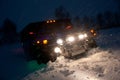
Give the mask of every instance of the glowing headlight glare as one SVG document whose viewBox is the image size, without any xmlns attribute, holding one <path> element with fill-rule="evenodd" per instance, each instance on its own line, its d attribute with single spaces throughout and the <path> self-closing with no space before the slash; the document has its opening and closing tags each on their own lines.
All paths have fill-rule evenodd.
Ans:
<svg viewBox="0 0 120 80">
<path fill-rule="evenodd" d="M 87 37 L 87 34 L 84 34 L 84 37 Z"/>
<path fill-rule="evenodd" d="M 76 39 L 72 36 L 71 36 L 67 38 L 67 41 L 72 42 Z"/>
<path fill-rule="evenodd" d="M 83 33 L 82 35 L 81 33 L 78 37 L 80 38 L 78 39 L 83 39 L 84 37 Z"/>
<path fill-rule="evenodd" d="M 62 45 L 63 44 L 63 40 L 62 39 L 58 39 L 57 41 L 57 45 L 58 44 Z"/>
<path fill-rule="evenodd" d="M 61 53 L 61 49 L 59 47 L 55 47 L 54 50 L 55 53 Z"/>
</svg>

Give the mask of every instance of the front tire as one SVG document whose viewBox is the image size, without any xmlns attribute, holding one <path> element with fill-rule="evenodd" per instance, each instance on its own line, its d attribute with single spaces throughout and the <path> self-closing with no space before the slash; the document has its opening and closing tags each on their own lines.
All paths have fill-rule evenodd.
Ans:
<svg viewBox="0 0 120 80">
<path fill-rule="evenodd" d="M 87 43 L 89 48 L 96 48 L 97 46 L 96 41 L 92 38 L 90 38 Z"/>
<path fill-rule="evenodd" d="M 46 53 L 41 52 L 41 55 L 38 55 L 36 61 L 37 59 L 37 63 L 40 64 L 42 63 L 47 64 L 48 63 L 50 59 L 48 54 Z"/>
<path fill-rule="evenodd" d="M 51 62 L 55 62 L 57 58 L 57 54 L 53 53 L 50 55 L 50 60 Z"/>
</svg>

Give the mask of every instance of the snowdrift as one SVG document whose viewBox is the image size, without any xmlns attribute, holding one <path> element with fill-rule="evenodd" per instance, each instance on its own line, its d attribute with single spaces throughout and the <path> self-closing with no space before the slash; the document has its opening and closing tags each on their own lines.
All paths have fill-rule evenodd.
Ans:
<svg viewBox="0 0 120 80">
<path fill-rule="evenodd" d="M 24 80 L 120 80 L 120 76 L 119 78 L 120 72 L 120 60 L 119 58 L 120 56 L 114 55 L 110 52 L 108 51 L 102 51 L 98 52 L 93 54 L 93 55 L 85 57 L 86 58 L 82 58 L 77 60 L 72 60 L 66 59 L 62 56 L 58 57 L 58 59 L 53 63 L 49 62 L 47 67 L 46 67 L 41 70 L 39 70 L 35 72 L 30 74 L 23 79 Z M 92 50 L 93 52 L 96 50 Z"/>
</svg>

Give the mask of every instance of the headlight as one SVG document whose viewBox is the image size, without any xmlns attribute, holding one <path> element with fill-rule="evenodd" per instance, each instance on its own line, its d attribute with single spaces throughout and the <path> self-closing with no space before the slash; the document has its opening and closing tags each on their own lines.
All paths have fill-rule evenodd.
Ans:
<svg viewBox="0 0 120 80">
<path fill-rule="evenodd" d="M 61 49 L 59 47 L 55 47 L 54 50 L 55 53 L 61 53 Z"/>
<path fill-rule="evenodd" d="M 87 34 L 82 34 L 78 35 L 79 40 L 80 39 L 83 39 L 87 37 Z"/>
<path fill-rule="evenodd" d="M 72 36 L 71 36 L 66 39 L 66 40 L 70 42 L 72 42 L 76 39 Z"/>
<path fill-rule="evenodd" d="M 88 37 L 87 34 L 84 34 L 84 37 Z"/>
<path fill-rule="evenodd" d="M 57 44 L 62 45 L 63 45 L 63 40 L 62 39 L 58 39 L 57 42 Z"/>
</svg>

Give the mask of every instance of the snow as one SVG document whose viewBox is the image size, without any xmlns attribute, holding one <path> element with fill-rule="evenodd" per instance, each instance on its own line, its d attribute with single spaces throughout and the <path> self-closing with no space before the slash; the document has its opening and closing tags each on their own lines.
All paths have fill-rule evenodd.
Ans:
<svg viewBox="0 0 120 80">
<path fill-rule="evenodd" d="M 120 60 L 119 58 L 120 56 L 116 56 L 111 53 L 107 51 L 101 51 L 97 53 L 96 53 L 93 55 L 89 56 L 85 58 L 82 58 L 78 60 L 70 60 L 66 59 L 62 56 L 58 58 L 56 62 L 53 63 L 49 62 L 47 67 L 30 74 L 23 79 L 24 80 L 120 80 L 120 76 L 119 78 L 120 72 Z"/>
<path fill-rule="evenodd" d="M 96 39 L 97 43 L 99 47 L 98 47 L 87 52 L 85 56 L 75 60 L 71 59 L 67 59 L 62 56 L 58 57 L 56 61 L 54 62 L 50 62 L 46 65 L 40 64 L 42 65 L 38 65 L 35 61 L 28 62 L 25 60 L 24 53 L 23 49 L 21 48 L 21 44 L 16 44 L 10 45 L 0 46 L 0 55 L 1 53 L 0 60 L 0 72 L 1 70 L 0 76 L 0 80 L 120 80 L 120 58 L 120 36 L 119 38 L 120 32 L 120 28 L 114 28 L 106 30 L 102 30 L 99 32 L 99 36 Z"/>
<path fill-rule="evenodd" d="M 99 34 L 100 34 L 98 38 L 97 37 L 97 42 L 99 46 L 98 48 L 90 50 L 87 54 L 90 54 L 82 58 L 75 60 L 66 59 L 62 56 L 58 57 L 56 61 L 53 63 L 49 62 L 45 68 L 38 70 L 26 76 L 23 80 L 120 80 L 120 57 L 120 52 L 119 48 L 120 40 L 119 36 L 120 34 L 120 28 L 114 28 L 116 29 L 104 30 L 100 31 Z"/>
</svg>

